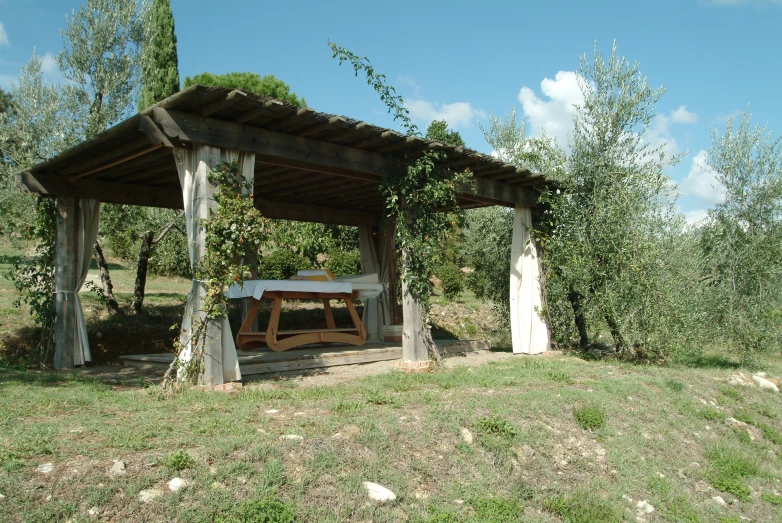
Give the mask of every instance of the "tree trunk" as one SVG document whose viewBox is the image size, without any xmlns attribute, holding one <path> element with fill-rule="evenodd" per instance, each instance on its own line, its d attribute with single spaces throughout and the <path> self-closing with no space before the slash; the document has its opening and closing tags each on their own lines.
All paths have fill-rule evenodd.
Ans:
<svg viewBox="0 0 782 523">
<path fill-rule="evenodd" d="M 578 293 L 571 290 L 568 294 L 568 298 L 571 304 L 574 313 L 575 323 L 579 334 L 580 342 L 580 347 L 583 351 L 588 346 L 589 342 L 588 334 L 585 320 L 581 304 L 582 300 L 582 296 Z"/>
<path fill-rule="evenodd" d="M 96 261 L 99 267 L 103 295 L 106 301 L 108 309 L 118 313 L 120 312 L 117 300 L 113 292 L 113 286 L 110 275 L 108 265 L 105 259 L 101 248 L 98 241 L 96 241 L 93 249 Z"/>
<path fill-rule="evenodd" d="M 180 211 L 176 218 L 164 227 L 158 236 L 154 238 L 153 231 L 148 231 L 142 235 L 142 240 L 137 267 L 137 273 L 134 291 L 134 300 L 132 306 L 133 311 L 137 314 L 141 314 L 142 310 L 145 293 L 145 288 L 149 259 L 152 247 L 164 239 L 169 232 L 173 229 L 177 221 L 184 216 L 184 211 Z"/>
<path fill-rule="evenodd" d="M 613 339 L 614 339 L 615 347 L 618 352 L 622 352 L 625 347 L 625 342 L 618 325 L 612 314 L 606 313 L 605 315 L 605 319 L 608 326 Z"/>
<path fill-rule="evenodd" d="M 147 231 L 142 236 L 137 267 L 137 272 L 134 289 L 134 298 L 132 308 L 135 314 L 141 314 L 145 295 L 145 287 L 147 276 L 149 258 L 154 238 L 154 231 Z"/>
</svg>

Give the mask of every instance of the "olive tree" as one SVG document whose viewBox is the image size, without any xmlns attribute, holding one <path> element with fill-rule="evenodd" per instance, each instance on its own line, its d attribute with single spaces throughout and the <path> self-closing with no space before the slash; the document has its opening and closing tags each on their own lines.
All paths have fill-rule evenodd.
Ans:
<svg viewBox="0 0 782 523">
<path fill-rule="evenodd" d="M 709 289 L 706 307 L 712 319 L 713 335 L 739 351 L 745 360 L 752 361 L 762 350 L 779 349 L 782 330 L 782 148 L 782 138 L 774 137 L 764 126 L 753 126 L 749 112 L 744 112 L 737 121 L 729 120 L 724 135 L 712 132 L 712 145 L 708 153 L 708 163 L 717 174 L 717 180 L 724 191 L 725 199 L 710 211 L 707 223 L 700 231 L 704 274 L 699 281 Z"/>
</svg>

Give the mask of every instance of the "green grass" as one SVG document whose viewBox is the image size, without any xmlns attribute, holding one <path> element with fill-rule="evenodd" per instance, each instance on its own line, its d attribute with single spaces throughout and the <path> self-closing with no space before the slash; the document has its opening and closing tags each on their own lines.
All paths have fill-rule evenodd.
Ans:
<svg viewBox="0 0 782 523">
<path fill-rule="evenodd" d="M 730 493 L 743 501 L 748 501 L 751 491 L 746 484 L 746 480 L 758 474 L 759 468 L 755 458 L 743 452 L 737 448 L 723 445 L 717 445 L 707 450 L 706 455 L 709 461 L 709 469 L 707 473 L 707 478 L 714 488 L 723 492 Z"/>
<path fill-rule="evenodd" d="M 494 521 L 583 522 L 635 520 L 634 511 L 621 496 L 648 500 L 657 511 L 649 520 L 699 522 L 782 520 L 776 478 L 782 476 L 782 420 L 779 399 L 754 389 L 730 387 L 726 378 L 739 366 L 733 354 L 714 352 L 659 368 L 615 362 L 509 357 L 491 364 L 423 375 L 383 374 L 328 386 L 303 384 L 293 379 L 263 380 L 232 396 L 187 390 L 173 396 L 135 377 L 25 371 L 18 367 L 0 366 L 0 495 L 0 521 L 87 521 L 92 505 L 115 520 L 222 522 L 263 521 L 490 522 Z M 119 350 L 149 343 L 160 332 L 169 337 L 167 320 L 179 317 L 187 281 L 151 278 L 148 315 L 109 318 L 85 295 L 90 336 L 101 330 L 102 340 L 91 339 L 96 353 L 115 358 Z M 477 313 L 473 319 L 449 318 L 442 330 L 458 336 L 478 328 L 477 337 L 489 333 L 480 315 L 491 309 L 465 293 L 456 305 L 461 314 Z M 190 482 L 188 488 L 144 505 L 136 500 L 141 489 L 162 488 L 176 475 Z M 10 305 L 9 292 L 0 292 L 0 328 L 23 330 L 27 316 Z M 379 504 L 369 500 L 361 482 L 374 481 L 397 493 L 397 502 Z M 127 304 L 132 290 L 133 270 L 111 265 L 121 300 Z M 705 483 L 717 488 L 727 500 L 739 499 L 726 511 L 715 506 L 711 493 L 695 487 Z M 774 377 L 782 375 L 782 359 L 771 355 L 761 361 L 762 369 Z M 729 416 L 750 424 L 755 440 L 726 421 Z M 127 463 L 125 475 L 108 476 L 114 459 Z M 49 476 L 34 472 L 44 462 L 56 467 Z M 476 439 L 471 445 L 464 441 L 461 428 L 468 428 Z M 287 434 L 303 435 L 302 442 L 280 439 Z M 9 281 L 0 279 L 0 291 L 8 290 Z M 437 296 L 436 307 L 452 307 Z"/>
</svg>

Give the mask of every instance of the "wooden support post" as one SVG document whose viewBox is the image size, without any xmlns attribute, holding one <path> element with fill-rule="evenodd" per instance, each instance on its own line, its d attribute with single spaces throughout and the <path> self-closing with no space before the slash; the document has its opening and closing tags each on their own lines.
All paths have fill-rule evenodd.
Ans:
<svg viewBox="0 0 782 523">
<path fill-rule="evenodd" d="M 77 279 L 76 249 L 77 233 L 76 229 L 78 200 L 73 197 L 58 197 L 56 201 L 56 219 L 57 229 L 55 261 L 56 265 L 55 272 L 55 308 L 56 316 L 54 328 L 54 338 L 55 348 L 54 365 L 56 369 L 72 368 L 74 364 L 75 340 L 75 330 L 77 326 L 77 321 L 74 302 L 75 298 L 70 291 L 74 290 Z"/>
<path fill-rule="evenodd" d="M 423 337 L 423 308 L 413 297 L 410 293 L 408 287 L 407 282 L 403 280 L 402 285 L 403 330 L 403 361 L 424 361 L 428 359 L 428 352 Z M 405 253 L 404 251 L 402 254 L 404 261 Z"/>
</svg>

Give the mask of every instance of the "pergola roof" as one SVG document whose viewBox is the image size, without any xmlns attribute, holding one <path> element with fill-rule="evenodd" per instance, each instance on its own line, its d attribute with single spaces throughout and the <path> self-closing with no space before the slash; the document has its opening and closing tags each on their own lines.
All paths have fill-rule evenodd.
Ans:
<svg viewBox="0 0 782 523">
<path fill-rule="evenodd" d="M 536 205 L 537 188 L 549 182 L 543 177 L 464 147 L 452 147 L 410 136 L 349 118 L 322 113 L 238 90 L 196 85 L 174 95 L 90 140 L 17 175 L 20 186 L 37 194 L 95 198 L 107 202 L 174 208 L 182 208 L 182 194 L 171 147 L 188 147 L 196 143 L 256 152 L 254 191 L 257 206 L 269 217 L 351 224 L 377 221 L 384 209 L 384 201 L 377 184 L 391 170 L 404 168 L 399 158 L 404 154 L 415 155 L 429 149 L 441 149 L 447 153 L 447 164 L 456 169 L 471 169 L 476 179 L 475 191 L 461 196 L 459 204 L 465 207 L 492 205 Z"/>
</svg>

